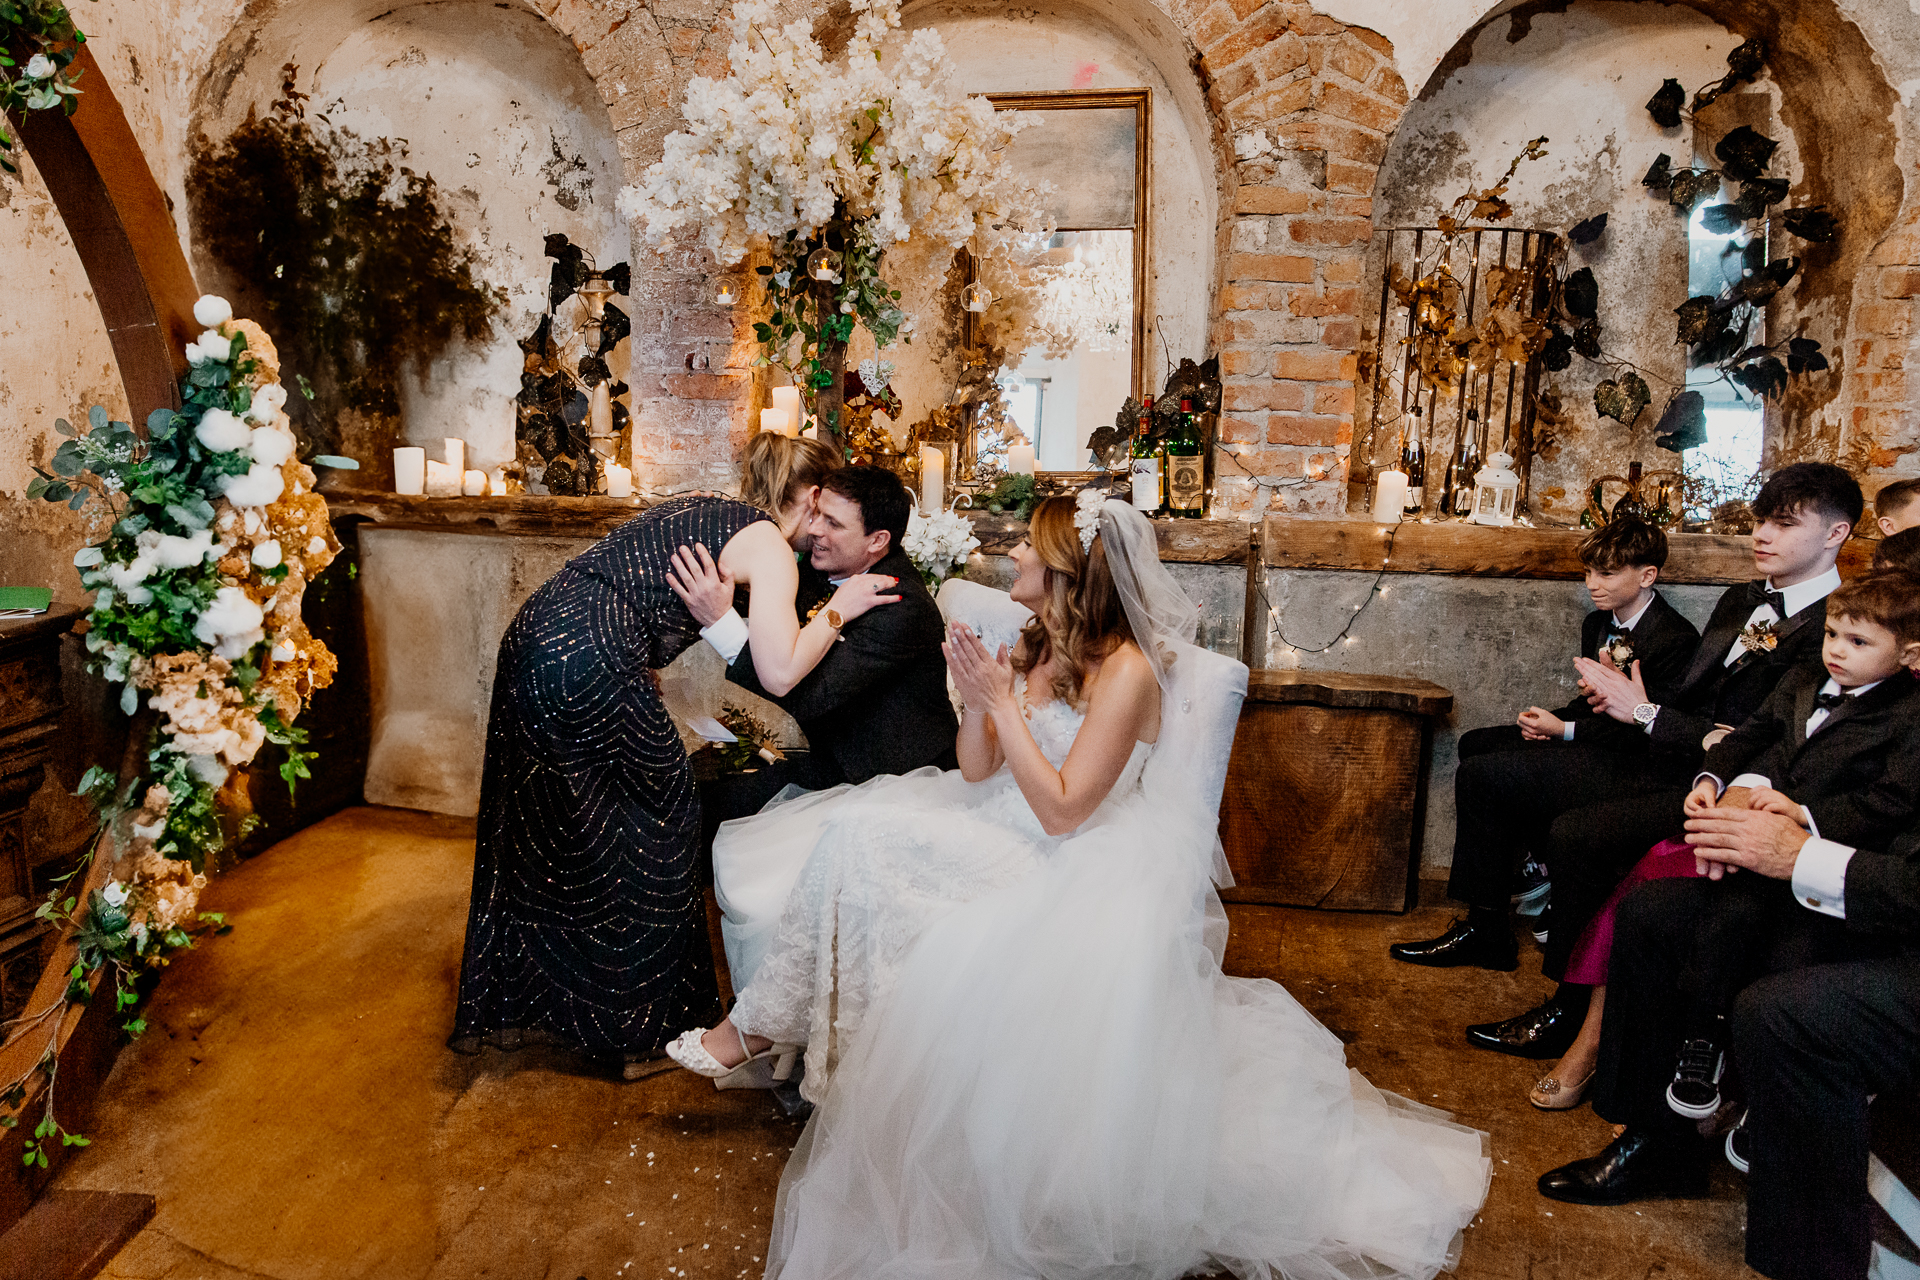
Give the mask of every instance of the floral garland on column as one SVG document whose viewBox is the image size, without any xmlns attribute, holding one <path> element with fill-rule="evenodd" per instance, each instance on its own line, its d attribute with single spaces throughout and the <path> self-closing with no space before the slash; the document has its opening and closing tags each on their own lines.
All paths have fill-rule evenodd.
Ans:
<svg viewBox="0 0 1920 1280">
<path fill-rule="evenodd" d="M 75 86 L 81 73 L 70 68 L 87 37 L 77 29 L 67 8 L 57 0 L 0 0 L 0 171 L 19 173 L 11 155 L 15 142 L 8 129 L 6 116 L 32 110 L 60 109 L 71 115 L 81 91 Z M 16 61 L 12 51 L 23 45 L 33 49 L 23 67 Z"/>
<path fill-rule="evenodd" d="M 63 999 L 24 1016 L 9 1031 L 58 1022 L 68 1004 L 89 999 L 94 973 L 111 968 L 119 1012 L 137 1003 L 134 981 L 206 932 L 225 928 L 222 916 L 196 910 L 209 858 L 226 846 L 230 826 L 243 835 L 253 825 L 246 770 L 267 741 L 288 748 L 280 773 L 290 788 L 310 774 L 305 732 L 293 725 L 308 696 L 332 681 L 337 660 L 301 621 L 304 590 L 341 550 L 313 472 L 298 456 L 275 347 L 257 323 L 234 319 L 225 300 L 207 295 L 193 309 L 205 331 L 188 347 L 182 409 L 158 409 L 148 418 L 145 438 L 95 406 L 83 431 L 59 420 L 63 441 L 27 494 L 80 509 L 97 494 L 115 517 L 105 538 L 75 554 L 82 585 L 95 592 L 85 641 L 92 670 L 121 687 L 120 707 L 135 718 L 127 764 L 118 775 L 96 765 L 83 778 L 79 793 L 97 806 L 113 857 L 105 885 L 84 896 L 75 888 L 103 844 L 100 837 L 37 914 L 60 927 L 72 926 L 79 955 Z M 45 1167 L 48 1143 L 86 1144 L 53 1118 L 54 1034 L 35 1070 L 0 1087 L 0 1103 L 19 1109 L 35 1071 L 46 1075 L 45 1109 L 23 1159 Z M 352 467 L 350 460 L 324 457 L 319 465 Z M 130 1016 L 124 1029 L 138 1035 L 145 1023 Z"/>
<path fill-rule="evenodd" d="M 770 314 L 753 328 L 765 352 L 758 362 L 786 367 L 812 396 L 823 427 L 834 436 L 844 435 L 845 353 L 857 323 L 883 348 L 912 337 L 915 321 L 897 306 L 902 294 L 881 276 L 881 260 L 896 244 L 952 251 L 970 243 L 989 288 L 1013 290 L 1019 278 L 1008 262 L 1042 248 L 1053 227 L 1038 191 L 1015 175 L 1000 155 L 1025 121 L 960 91 L 939 33 L 925 28 L 899 41 L 900 0 L 853 0 L 856 27 L 839 59 L 830 63 L 805 19 L 780 27 L 773 0 L 737 0 L 731 17 L 730 74 L 723 80 L 695 77 L 683 105 L 687 128 L 666 138 L 663 158 L 617 200 L 623 216 L 643 221 L 652 244 L 685 223 L 703 227 L 708 248 L 728 267 L 765 244 L 773 262 L 756 268 L 767 284 Z"/>
</svg>

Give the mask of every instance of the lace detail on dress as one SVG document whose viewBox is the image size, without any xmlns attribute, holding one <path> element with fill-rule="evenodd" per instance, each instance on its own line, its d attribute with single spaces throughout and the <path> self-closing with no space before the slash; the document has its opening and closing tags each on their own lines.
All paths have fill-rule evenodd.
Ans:
<svg viewBox="0 0 1920 1280">
<path fill-rule="evenodd" d="M 1061 838 L 1048 837 L 1005 767 L 980 783 L 968 784 L 955 773 L 882 777 L 839 796 L 786 904 L 767 955 L 740 994 L 731 1018 L 741 1031 L 808 1046 L 803 1094 L 816 1101 L 823 1097 L 831 1072 L 872 1005 L 885 997 L 911 944 L 930 924 L 958 906 L 1017 882 L 1039 867 Z M 1036 743 L 1056 768 L 1064 761 L 1085 718 L 1082 712 L 1054 699 L 1026 711 Z M 1135 793 L 1150 747 L 1140 742 L 1107 800 L 1086 825 L 1097 824 L 1112 805 Z M 765 823 L 769 839 L 781 816 L 778 808 L 749 823 Z"/>
</svg>

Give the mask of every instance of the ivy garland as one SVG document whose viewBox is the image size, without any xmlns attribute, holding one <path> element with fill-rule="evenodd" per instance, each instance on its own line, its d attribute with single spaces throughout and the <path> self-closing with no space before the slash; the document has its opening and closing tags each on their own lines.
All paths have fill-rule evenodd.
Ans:
<svg viewBox="0 0 1920 1280">
<path fill-rule="evenodd" d="M 77 28 L 68 9 L 58 0 L 0 0 L 0 170 L 13 174 L 20 172 L 11 155 L 15 142 L 7 128 L 5 116 L 26 111 L 60 109 L 70 115 L 77 108 L 79 71 L 70 68 L 86 38 Z M 16 53 L 30 49 L 24 66 L 17 60 Z"/>
<path fill-rule="evenodd" d="M 80 509 L 97 496 L 113 516 L 106 538 L 75 554 L 81 585 L 94 592 L 86 637 L 92 671 L 122 686 L 120 707 L 135 718 L 127 763 L 119 773 L 89 768 L 77 793 L 93 805 L 102 823 L 94 841 L 36 914 L 70 933 L 78 952 L 63 995 L 6 1027 L 11 1037 L 50 1024 L 46 1050 L 34 1068 L 0 1086 L 0 1128 L 17 1126 L 36 1074 L 45 1077 L 44 1106 L 22 1160 L 45 1168 L 50 1144 L 86 1145 L 54 1118 L 58 1029 L 66 1008 L 90 1000 L 109 973 L 126 1032 L 139 1035 L 137 980 L 203 935 L 227 928 L 223 916 L 196 910 L 211 859 L 255 823 L 247 792 L 247 768 L 267 742 L 287 748 L 279 773 L 290 789 L 311 773 L 305 731 L 292 726 L 307 697 L 331 681 L 337 660 L 300 620 L 303 591 L 341 549 L 310 467 L 299 459 L 275 349 L 258 325 L 233 318 L 225 300 L 204 296 L 193 313 L 205 330 L 186 350 L 191 369 L 182 386 L 184 408 L 150 414 L 144 436 L 94 406 L 83 429 L 56 422 L 65 439 L 29 487 L 29 496 Z M 114 858 L 101 888 L 80 891 L 103 846 Z M 347 458 L 316 457 L 316 465 L 353 467 Z"/>
</svg>

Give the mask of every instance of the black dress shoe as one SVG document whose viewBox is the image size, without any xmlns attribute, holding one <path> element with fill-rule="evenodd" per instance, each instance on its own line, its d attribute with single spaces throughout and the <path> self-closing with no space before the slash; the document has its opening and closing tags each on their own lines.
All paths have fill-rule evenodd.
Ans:
<svg viewBox="0 0 1920 1280">
<path fill-rule="evenodd" d="M 1543 1004 L 1504 1021 L 1468 1026 L 1465 1036 L 1474 1046 L 1532 1060 L 1562 1057 L 1576 1039 L 1585 1015 L 1585 1009 L 1572 1009 L 1550 998 Z"/>
<path fill-rule="evenodd" d="M 1570 1203 L 1592 1205 L 1617 1205 L 1654 1197 L 1695 1198 L 1708 1194 L 1708 1170 L 1702 1152 L 1676 1142 L 1657 1142 L 1644 1130 L 1630 1128 L 1598 1154 L 1557 1168 L 1539 1177 L 1537 1187 L 1543 1196 Z"/>
<path fill-rule="evenodd" d="M 1434 967 L 1451 967 L 1469 965 L 1500 971 L 1513 971 L 1518 965 L 1518 945 L 1504 924 L 1497 930 L 1456 918 L 1445 933 L 1433 939 L 1392 944 L 1389 949 L 1392 958 L 1409 963 Z"/>
</svg>

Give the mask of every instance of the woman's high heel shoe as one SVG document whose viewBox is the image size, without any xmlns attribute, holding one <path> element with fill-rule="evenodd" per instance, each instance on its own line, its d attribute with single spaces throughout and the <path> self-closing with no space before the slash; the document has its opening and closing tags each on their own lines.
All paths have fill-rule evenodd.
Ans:
<svg viewBox="0 0 1920 1280">
<path fill-rule="evenodd" d="M 731 1067 L 722 1065 L 703 1045 L 704 1028 L 686 1031 L 666 1046 L 666 1054 L 683 1067 L 714 1081 L 716 1089 L 755 1088 L 767 1089 L 791 1076 L 800 1046 L 775 1043 Z"/>
<path fill-rule="evenodd" d="M 1595 1072 L 1590 1070 L 1584 1079 L 1570 1085 L 1562 1082 L 1556 1075 L 1551 1074 L 1540 1079 L 1529 1092 L 1528 1099 L 1534 1107 L 1545 1111 L 1572 1109 L 1580 1104 Z"/>
</svg>

